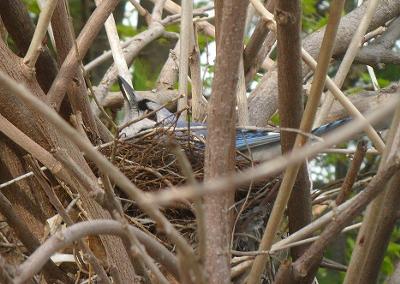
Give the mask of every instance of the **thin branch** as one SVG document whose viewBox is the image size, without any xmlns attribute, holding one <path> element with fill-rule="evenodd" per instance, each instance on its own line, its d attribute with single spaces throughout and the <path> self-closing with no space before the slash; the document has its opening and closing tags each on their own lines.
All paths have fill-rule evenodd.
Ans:
<svg viewBox="0 0 400 284">
<path fill-rule="evenodd" d="M 135 0 L 129 0 L 131 3 L 135 8 L 139 14 L 140 15 L 145 18 L 146 21 L 150 26 L 151 22 L 151 16 L 149 12 L 142 6 L 141 6 L 139 2 Z"/>
<path fill-rule="evenodd" d="M 29 177 L 33 176 L 35 174 L 32 172 L 28 172 L 28 173 L 21 175 L 13 179 L 8 181 L 1 184 L 0 185 L 0 189 L 4 188 L 14 183 Z M 40 168 L 41 171 L 45 171 L 47 168 L 43 166 L 43 167 Z"/>
<path fill-rule="evenodd" d="M 179 67 L 177 62 L 179 57 L 180 57 L 180 40 L 178 40 L 176 44 L 174 49 L 170 51 L 168 58 L 161 70 L 160 73 L 159 77 L 157 80 L 157 89 L 160 90 L 164 90 L 173 89 L 175 84 L 178 79 L 178 77 Z"/>
<path fill-rule="evenodd" d="M 127 46 L 124 50 L 124 57 L 127 64 L 129 66 L 131 65 L 134 59 L 144 47 L 146 47 L 149 43 L 163 35 L 165 28 L 159 23 L 155 21 L 148 29 L 144 31 L 132 38 L 131 44 Z M 96 95 L 101 102 L 107 94 L 111 85 L 115 82 L 118 74 L 118 71 L 114 63 L 106 72 L 96 90 Z M 103 1 L 103 3 L 107 1 Z"/>
<path fill-rule="evenodd" d="M 92 60 L 84 66 L 84 68 L 85 72 L 89 72 L 93 70 L 94 68 L 112 58 L 112 52 L 113 51 L 109 50 L 105 52 L 104 52 L 99 56 Z M 130 45 L 134 40 L 134 37 L 132 37 L 123 42 L 120 43 L 120 44 L 123 49 Z"/>
<path fill-rule="evenodd" d="M 34 68 L 37 60 L 41 52 L 41 48 L 49 26 L 53 12 L 57 5 L 58 0 L 54 0 L 50 1 L 47 1 L 47 4 L 41 12 L 39 16 L 38 23 L 35 30 L 31 43 L 23 61 L 29 68 Z"/>
<path fill-rule="evenodd" d="M 201 263 L 203 262 L 205 257 L 205 247 L 206 231 L 204 215 L 204 210 L 201 198 L 196 198 L 194 202 L 195 211 L 197 228 L 196 228 L 198 239 L 198 251 Z M 194 187 L 199 187 L 198 182 L 195 177 L 190 162 L 188 158 L 184 152 L 177 143 L 172 143 L 172 150 L 176 157 L 182 172 L 190 184 Z"/>
<path fill-rule="evenodd" d="M 194 31 L 194 35 L 193 42 L 194 40 L 193 49 L 190 57 L 189 64 L 192 83 L 191 81 L 191 87 L 192 99 L 191 103 L 193 120 L 195 121 L 202 122 L 204 121 L 207 115 L 207 109 L 208 101 L 204 98 L 203 93 L 203 84 L 201 76 L 200 50 L 198 42 L 197 32 L 197 28 L 195 27 Z"/>
<path fill-rule="evenodd" d="M 245 126 L 249 125 L 249 116 L 248 112 L 247 95 L 246 84 L 245 80 L 244 67 L 244 62 L 243 55 L 240 56 L 238 75 L 239 78 L 238 78 L 236 94 L 237 103 L 238 125 L 239 126 Z"/>
<path fill-rule="evenodd" d="M 188 89 L 188 84 L 189 58 L 189 54 L 191 47 L 191 43 L 193 43 L 193 4 L 192 0 L 182 1 L 181 17 L 180 34 L 180 46 L 179 69 L 179 94 L 185 96 L 178 101 L 178 112 L 188 107 L 187 93 Z M 187 113 L 186 111 L 181 114 L 183 119 L 187 119 Z"/>
<path fill-rule="evenodd" d="M 45 262 L 56 252 L 89 235 L 110 234 L 125 237 L 127 228 L 117 221 L 111 220 L 94 220 L 90 221 L 86 221 L 75 224 L 55 234 L 48 239 L 30 255 L 26 261 L 19 266 L 18 270 L 19 274 L 14 279 L 15 283 L 23 283 L 29 279 L 35 274 L 40 271 Z M 152 257 L 167 268 L 177 279 L 179 277 L 176 257 L 163 246 L 152 238 L 135 227 L 129 225 L 128 230 L 135 235 L 146 248 Z"/>
<path fill-rule="evenodd" d="M 334 82 L 339 89 L 341 88 L 346 77 L 350 69 L 354 59 L 358 52 L 364 39 L 365 34 L 371 21 L 380 0 L 370 0 L 367 4 L 367 8 L 355 33 L 348 47 L 345 55 L 335 76 Z M 331 108 L 334 101 L 334 97 L 328 93 L 322 105 L 316 121 L 315 125 L 319 126 L 328 114 Z"/>
<path fill-rule="evenodd" d="M 363 194 L 358 195 L 353 201 L 351 206 L 336 216 L 335 220 L 325 228 L 320 237 L 300 259 L 293 264 L 295 277 L 304 277 L 317 264 L 316 261 L 322 254 L 328 244 L 335 239 L 337 235 L 345 226 L 349 222 L 362 212 L 369 202 L 379 194 L 383 190 L 385 185 L 393 174 L 400 168 L 400 161 L 398 157 L 392 160 L 383 167 L 371 181 L 368 186 L 363 192 Z"/>
<path fill-rule="evenodd" d="M 200 21 L 196 22 L 196 24 L 200 30 L 204 32 L 207 35 L 214 38 L 215 36 L 215 27 L 207 21 L 203 20 L 204 21 Z M 164 9 L 169 12 L 173 14 L 181 14 L 181 7 L 177 4 L 171 0 L 166 0 Z M 155 3 L 159 0 L 149 0 Z"/>
<path fill-rule="evenodd" d="M 351 191 L 351 189 L 356 179 L 366 153 L 367 149 L 367 145 L 366 141 L 362 140 L 362 141 L 358 143 L 353 159 L 343 182 L 340 193 L 339 194 L 336 199 L 336 204 L 338 205 L 344 202 L 346 198 L 350 195 Z"/>
<path fill-rule="evenodd" d="M 114 14 L 110 14 L 106 21 L 104 25 L 106 30 L 107 37 L 110 45 L 114 63 L 118 71 L 118 74 L 125 79 L 125 80 L 132 88 L 132 77 L 130 73 L 126 62 L 124 56 L 121 44 L 119 38 L 116 25 L 113 15 Z M 95 0 L 96 6 L 99 6 L 103 0 Z"/>
</svg>

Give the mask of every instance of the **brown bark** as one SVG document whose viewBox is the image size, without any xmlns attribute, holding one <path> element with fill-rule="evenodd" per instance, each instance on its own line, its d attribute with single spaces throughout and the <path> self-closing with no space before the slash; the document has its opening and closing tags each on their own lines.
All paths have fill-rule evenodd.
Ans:
<svg viewBox="0 0 400 284">
<path fill-rule="evenodd" d="M 24 56 L 28 49 L 35 29 L 34 25 L 25 6 L 21 0 L 5 0 L 0 2 L 0 14 L 6 28 L 19 50 L 19 55 Z M 43 91 L 46 92 L 49 90 L 57 72 L 57 66 L 55 61 L 52 57 L 47 46 L 44 46 L 40 54 L 36 64 L 36 75 L 39 83 Z"/>
<path fill-rule="evenodd" d="M 370 249 L 367 257 L 364 263 L 362 277 L 361 275 L 359 283 L 376 283 L 377 281 L 383 259 L 393 231 L 398 220 L 399 214 L 398 215 L 399 210 L 400 192 L 399 188 L 400 180 L 400 171 L 392 178 L 389 183 L 383 204 L 384 204 L 384 208 L 382 208 L 380 216 L 380 221 L 376 230 L 374 233 L 372 242 L 373 244 Z"/>
<path fill-rule="evenodd" d="M 32 196 L 26 192 L 27 187 L 22 187 L 25 191 L 19 191 L 18 194 L 10 194 L 10 191 L 6 192 L 14 200 L 10 200 L 2 193 L 0 193 L 0 212 L 8 224 L 14 231 L 18 238 L 26 248 L 29 253 L 33 253 L 40 245 L 39 238 L 43 236 L 43 231 L 39 231 L 41 223 L 37 226 L 32 226 L 32 222 L 36 225 L 38 221 L 37 218 L 41 219 L 44 217 L 40 209 L 40 200 L 32 200 Z M 66 283 L 73 283 L 73 281 L 51 261 L 49 260 L 45 266 L 43 271 L 47 280 L 51 283 L 58 279 Z M 12 162 L 9 156 L 13 156 L 13 149 L 9 148 L 5 143 L 0 143 L 1 147 L 0 157 L 3 163 L 5 161 Z M 14 165 L 7 164 L 7 168 L 4 170 L 4 165 L 0 165 L 1 171 L 11 169 L 18 170 L 18 159 L 14 161 Z M 31 228 L 36 229 L 35 234 L 32 232 Z M 17 158 L 15 156 L 11 158 Z"/>
<path fill-rule="evenodd" d="M 301 50 L 301 40 L 300 36 L 301 28 L 301 10 L 299 1 L 287 0 L 278 1 L 275 12 L 275 17 L 277 21 L 278 72 L 278 85 L 279 93 L 278 102 L 280 116 L 281 126 L 288 128 L 299 128 L 303 112 L 302 89 Z M 304 162 L 299 171 L 288 205 L 289 229 L 289 233 L 293 233 L 310 223 L 312 216 L 311 212 L 310 181 L 306 162 Z M 281 131 L 281 138 L 282 152 L 287 153 L 292 149 L 296 138 L 296 132 Z M 291 249 L 291 255 L 294 260 L 301 256 L 307 246 L 298 246 Z"/>
<path fill-rule="evenodd" d="M 104 1 L 97 7 L 80 33 L 76 41 L 77 48 L 71 49 L 64 61 L 57 76 L 52 85 L 48 93 L 47 102 L 58 111 L 68 86 L 73 79 L 77 72 L 80 72 L 79 65 L 91 46 L 96 36 L 99 32 L 102 26 L 108 17 L 112 12 L 118 3 L 118 0 L 112 0 L 108 1 Z"/>
<path fill-rule="evenodd" d="M 363 140 L 358 143 L 353 159 L 345 177 L 343 183 L 341 187 L 341 190 L 335 201 L 337 206 L 341 204 L 347 199 L 351 192 L 351 190 L 357 178 L 357 175 L 359 171 L 366 153 L 367 149 L 367 145 L 366 141 Z"/>
<path fill-rule="evenodd" d="M 85 125 L 90 138 L 94 141 L 99 137 L 94 115 L 93 113 L 88 99 L 85 81 L 81 72 L 78 72 L 68 87 L 67 93 L 73 112 L 80 111 Z M 57 50 L 59 65 L 61 65 L 65 59 L 68 53 L 73 46 L 74 40 L 73 32 L 70 28 L 68 17 L 66 4 L 64 0 L 59 0 L 56 8 L 53 14 L 52 21 L 53 32 Z"/>
<path fill-rule="evenodd" d="M 244 26 L 248 2 L 240 0 L 224 1 L 220 16 L 220 24 L 217 42 L 217 50 L 215 70 L 215 76 L 213 81 L 208 120 L 208 133 L 205 160 L 205 178 L 209 179 L 229 173 L 234 171 L 235 145 L 235 122 L 236 90 L 238 77 L 239 59 L 242 55 Z M 230 244 L 232 215 L 229 209 L 234 199 L 233 192 L 214 196 L 205 196 L 204 201 L 205 220 L 207 231 L 205 265 L 209 278 L 209 283 L 230 283 Z M 223 1 L 218 1 L 215 6 L 221 8 Z"/>
<path fill-rule="evenodd" d="M 0 87 L 0 113 L 7 119 L 44 148 L 48 150 L 59 147 L 65 149 L 70 156 L 80 167 L 85 173 L 95 181 L 96 179 L 83 157 L 81 152 L 61 135 L 58 129 L 56 129 L 39 115 L 32 112 L 13 96 L 9 96 L 5 90 Z M 21 59 L 14 54 L 5 46 L 4 42 L 0 41 L 0 70 L 7 73 L 15 80 L 23 84 L 35 95 L 44 100 L 45 96 L 32 74 L 27 74 Z M 133 279 L 133 272 L 126 252 L 119 238 L 106 236 L 101 238 L 105 247 L 107 253 L 108 261 L 116 266 L 120 273 L 122 279 L 129 282 L 129 279 Z M 109 218 L 109 214 L 105 211 L 89 196 L 89 192 L 80 186 L 79 182 L 76 180 L 74 188 L 78 189 L 85 209 L 90 217 L 94 219 L 103 218 Z"/>
<path fill-rule="evenodd" d="M 258 55 L 269 33 L 269 30 L 263 20 L 260 20 L 257 24 L 255 29 L 248 42 L 244 51 L 244 73 L 247 74 L 253 66 L 259 63 L 255 60 L 259 59 L 257 55 Z M 265 4 L 266 9 L 272 13 L 275 8 L 276 0 L 268 0 Z"/>
</svg>

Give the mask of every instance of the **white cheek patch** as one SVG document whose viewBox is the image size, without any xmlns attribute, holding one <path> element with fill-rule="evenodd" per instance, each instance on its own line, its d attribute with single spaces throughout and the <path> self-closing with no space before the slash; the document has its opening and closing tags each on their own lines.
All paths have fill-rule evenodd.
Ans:
<svg viewBox="0 0 400 284">
<path fill-rule="evenodd" d="M 144 119 L 143 119 L 138 122 L 134 123 L 127 127 L 122 130 L 121 133 L 124 137 L 129 138 L 139 133 L 140 131 L 154 127 L 156 124 L 156 122 L 147 118 L 146 118 Z M 120 124 L 120 126 L 130 122 L 139 117 L 145 114 L 144 113 L 144 112 L 129 108 L 127 103 L 125 103 L 124 111 L 125 115 L 123 119 Z"/>
<path fill-rule="evenodd" d="M 153 128 L 156 124 L 156 122 L 146 118 L 125 128 L 121 131 L 121 135 L 124 137 L 129 138 L 134 136 L 143 130 Z"/>
</svg>

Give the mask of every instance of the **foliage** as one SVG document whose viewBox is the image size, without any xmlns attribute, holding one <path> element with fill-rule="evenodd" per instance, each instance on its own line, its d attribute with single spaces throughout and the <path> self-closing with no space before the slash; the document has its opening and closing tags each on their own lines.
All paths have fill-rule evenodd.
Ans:
<svg viewBox="0 0 400 284">
<path fill-rule="evenodd" d="M 40 9 L 38 5 L 38 1 L 34 0 L 23 0 L 28 10 L 28 11 L 34 15 L 38 15 L 40 11 Z"/>
</svg>

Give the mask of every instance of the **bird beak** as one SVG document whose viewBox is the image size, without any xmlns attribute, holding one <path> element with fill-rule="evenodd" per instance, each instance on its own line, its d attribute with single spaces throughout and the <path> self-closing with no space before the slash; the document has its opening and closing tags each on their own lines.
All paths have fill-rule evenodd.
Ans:
<svg viewBox="0 0 400 284">
<path fill-rule="evenodd" d="M 118 76 L 118 81 L 121 92 L 125 99 L 131 107 L 132 107 L 137 104 L 137 98 L 132 87 L 130 85 L 125 79 L 120 76 Z"/>
</svg>

